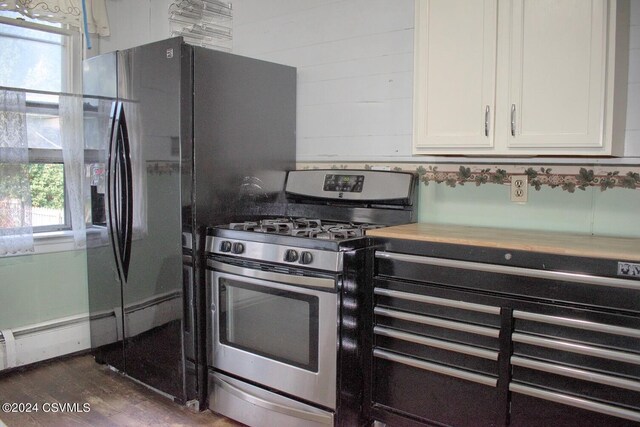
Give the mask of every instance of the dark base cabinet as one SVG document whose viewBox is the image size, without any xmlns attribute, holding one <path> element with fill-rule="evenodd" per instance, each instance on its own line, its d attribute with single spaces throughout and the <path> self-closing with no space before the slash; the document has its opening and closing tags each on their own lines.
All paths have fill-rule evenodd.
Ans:
<svg viewBox="0 0 640 427">
<path fill-rule="evenodd" d="M 582 427 L 640 426 L 640 281 L 616 277 L 616 263 L 564 256 L 550 260 L 539 254 L 512 253 L 497 249 L 478 250 L 461 246 L 456 252 L 447 244 L 442 251 L 460 258 L 438 258 L 438 244 L 379 239 L 371 255 L 374 266 L 368 298 L 365 341 L 365 413 L 370 422 L 392 426 L 523 426 L 527 427 L 570 426 Z M 562 271 L 548 271 L 549 265 L 562 265 Z M 517 264 L 510 259 L 525 260 Z"/>
<path fill-rule="evenodd" d="M 375 368 L 374 401 L 381 405 L 388 407 L 423 420 L 436 420 L 441 423 L 448 425 L 476 427 L 477 426 L 495 426 L 500 416 L 499 397 L 496 387 L 481 384 L 470 381 L 432 372 L 419 368 L 406 365 L 402 362 L 385 360 L 377 357 L 374 362 Z M 468 398 L 474 396 L 473 400 Z"/>
<path fill-rule="evenodd" d="M 638 423 L 633 421 L 596 412 L 590 410 L 573 407 L 549 400 L 513 393 L 511 397 L 511 405 L 510 426 L 527 427 L 551 426 L 566 427 L 637 427 Z"/>
</svg>

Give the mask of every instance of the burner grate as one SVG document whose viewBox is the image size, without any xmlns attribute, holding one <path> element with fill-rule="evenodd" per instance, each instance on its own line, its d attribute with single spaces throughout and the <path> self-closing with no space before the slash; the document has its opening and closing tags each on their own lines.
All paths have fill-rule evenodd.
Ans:
<svg viewBox="0 0 640 427">
<path fill-rule="evenodd" d="M 381 225 L 367 224 L 341 223 L 328 222 L 324 223 L 319 219 L 278 217 L 254 221 L 249 221 L 229 224 L 229 229 L 264 233 L 277 234 L 299 237 L 304 237 L 317 239 L 338 240 L 364 236 L 367 229 L 379 228 Z"/>
</svg>

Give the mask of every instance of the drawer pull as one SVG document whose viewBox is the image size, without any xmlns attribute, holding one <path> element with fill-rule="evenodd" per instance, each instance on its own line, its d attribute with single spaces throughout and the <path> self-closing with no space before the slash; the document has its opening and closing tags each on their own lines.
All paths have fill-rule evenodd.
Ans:
<svg viewBox="0 0 640 427">
<path fill-rule="evenodd" d="M 453 343 L 445 341 L 425 337 L 413 334 L 394 330 L 378 326 L 374 327 L 374 333 L 377 335 L 393 338 L 405 341 L 459 353 L 496 361 L 498 360 L 499 353 L 497 352 L 471 346 Z"/>
<path fill-rule="evenodd" d="M 440 298 L 405 292 L 381 288 L 374 288 L 374 294 L 384 296 L 405 300 L 442 306 L 462 309 L 472 311 L 497 315 L 500 315 L 500 308 L 478 304 Z"/>
<path fill-rule="evenodd" d="M 575 397 L 560 393 L 547 391 L 513 382 L 508 385 L 511 392 L 518 393 L 541 399 L 563 404 L 604 414 L 618 417 L 638 422 L 640 422 L 640 412 L 625 409 L 580 398 Z"/>
<path fill-rule="evenodd" d="M 444 366 L 407 357 L 398 355 L 384 350 L 374 349 L 373 353 L 375 357 L 403 364 L 409 366 L 428 371 L 469 381 L 493 387 L 497 387 L 497 379 L 490 377 Z"/>
<path fill-rule="evenodd" d="M 610 350 L 592 346 L 545 338 L 538 337 L 520 333 L 512 333 L 512 341 L 520 343 L 527 344 L 569 352 L 584 355 L 597 357 L 611 360 L 640 365 L 640 355 L 620 351 Z"/>
<path fill-rule="evenodd" d="M 625 389 L 637 392 L 640 392 L 640 382 L 597 373 L 591 371 L 542 362 L 516 356 L 512 356 L 510 360 L 512 365 L 535 370 L 549 373 L 596 383 Z"/>
<path fill-rule="evenodd" d="M 432 326 L 461 331 L 494 338 L 499 338 L 499 329 L 495 329 L 453 321 L 445 320 L 428 316 L 419 315 L 378 307 L 374 307 L 374 314 L 378 315 Z"/>
<path fill-rule="evenodd" d="M 545 315 L 514 310 L 513 313 L 513 317 L 517 319 L 526 320 L 555 325 L 565 326 L 574 328 L 623 336 L 634 338 L 640 338 L 640 329 L 635 329 L 604 324 L 576 319 Z"/>
<path fill-rule="evenodd" d="M 375 255 L 377 258 L 394 260 L 429 265 L 486 272 L 561 281 L 600 286 L 640 290 L 640 281 L 622 279 L 587 275 L 572 273 L 553 271 L 540 270 L 527 268 L 498 265 L 438 258 L 395 253 L 382 251 L 377 251 Z"/>
</svg>

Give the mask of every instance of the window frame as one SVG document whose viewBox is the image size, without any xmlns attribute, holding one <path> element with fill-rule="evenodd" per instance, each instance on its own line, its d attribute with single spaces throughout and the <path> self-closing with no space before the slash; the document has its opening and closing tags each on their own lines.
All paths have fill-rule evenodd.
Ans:
<svg viewBox="0 0 640 427">
<path fill-rule="evenodd" d="M 82 40 L 82 35 L 63 26 L 59 27 L 54 26 L 50 23 L 42 23 L 28 21 L 21 18 L 11 18 L 0 15 L 0 23 L 33 30 L 56 34 L 62 36 L 60 45 L 61 51 L 61 92 L 55 92 L 31 89 L 23 87 L 10 89 L 22 90 L 26 93 L 50 95 L 82 94 L 82 61 L 83 57 Z M 64 224 L 60 224 L 32 227 L 34 238 L 45 237 L 52 234 L 59 238 L 60 232 L 64 234 L 72 231 L 73 227 L 68 198 L 66 176 L 63 175 L 64 197 Z M 63 149 L 28 148 L 29 156 L 29 164 L 62 164 L 64 169 Z M 26 100 L 27 114 L 44 111 L 59 116 L 59 104 L 53 103 L 46 103 Z M 14 37 L 18 40 L 22 37 Z"/>
</svg>

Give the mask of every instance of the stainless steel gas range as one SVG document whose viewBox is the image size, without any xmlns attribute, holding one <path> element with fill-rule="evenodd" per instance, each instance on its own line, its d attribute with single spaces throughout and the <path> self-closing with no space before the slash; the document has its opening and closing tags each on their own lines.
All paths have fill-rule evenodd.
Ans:
<svg viewBox="0 0 640 427">
<path fill-rule="evenodd" d="M 416 221 L 416 177 L 411 173 L 343 170 L 289 171 L 285 191 L 288 200 L 282 215 L 277 217 L 257 217 L 250 220 L 211 228 L 206 239 L 207 267 L 207 289 L 209 306 L 207 340 L 210 409 L 251 426 L 320 426 L 360 424 L 360 410 L 362 394 L 360 331 L 366 271 L 367 229 Z"/>
</svg>

